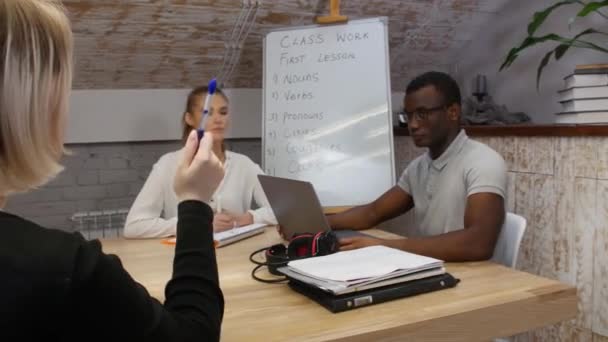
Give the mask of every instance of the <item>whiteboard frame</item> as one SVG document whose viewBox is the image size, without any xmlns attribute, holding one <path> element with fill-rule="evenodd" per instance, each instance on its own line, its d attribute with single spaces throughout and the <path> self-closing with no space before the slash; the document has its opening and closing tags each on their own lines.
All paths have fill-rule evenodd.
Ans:
<svg viewBox="0 0 608 342">
<path fill-rule="evenodd" d="M 389 141 L 391 169 L 391 186 L 396 185 L 395 154 L 395 150 L 393 131 L 392 99 L 391 76 L 390 70 L 389 41 L 388 36 L 389 32 L 388 27 L 389 21 L 387 16 L 354 20 L 343 24 L 333 25 L 324 25 L 316 24 L 279 28 L 268 31 L 264 37 L 263 42 L 262 99 L 262 149 L 261 153 L 262 163 L 262 170 L 266 173 L 266 92 L 266 75 L 265 68 L 266 66 L 267 36 L 272 33 L 286 31 L 293 31 L 303 29 L 320 28 L 330 26 L 340 26 L 354 24 L 363 24 L 367 23 L 380 22 L 384 24 L 384 28 L 385 68 L 387 92 L 387 113 L 389 129 Z"/>
</svg>

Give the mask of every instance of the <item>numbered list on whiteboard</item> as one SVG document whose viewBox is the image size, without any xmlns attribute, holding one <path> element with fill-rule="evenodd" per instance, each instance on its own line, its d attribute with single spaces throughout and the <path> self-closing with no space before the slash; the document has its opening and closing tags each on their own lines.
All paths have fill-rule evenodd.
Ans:
<svg viewBox="0 0 608 342">
<path fill-rule="evenodd" d="M 311 181 L 324 206 L 363 204 L 374 199 L 385 191 L 394 183 L 391 124 L 389 111 L 390 95 L 386 61 L 385 26 L 380 22 L 364 23 L 273 32 L 267 35 L 265 43 L 264 136 L 264 161 L 266 173 L 274 176 Z"/>
</svg>

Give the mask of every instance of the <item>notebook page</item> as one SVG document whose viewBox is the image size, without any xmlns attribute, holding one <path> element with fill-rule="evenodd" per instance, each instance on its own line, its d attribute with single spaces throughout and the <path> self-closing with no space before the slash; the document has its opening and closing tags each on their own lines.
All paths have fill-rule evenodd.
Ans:
<svg viewBox="0 0 608 342">
<path fill-rule="evenodd" d="M 383 246 L 372 246 L 349 251 L 340 252 L 326 256 L 303 259 L 289 262 L 289 267 L 300 273 L 305 274 L 318 279 L 323 279 L 348 282 L 357 280 L 381 277 L 398 270 L 415 272 L 416 271 L 434 266 L 440 266 L 444 263 L 440 260 L 411 253 Z"/>
<path fill-rule="evenodd" d="M 257 224 L 253 224 L 235 228 L 236 229 L 231 229 L 222 232 L 214 233 L 214 240 L 219 241 L 223 241 L 233 237 L 239 235 L 267 226 L 268 225 L 259 223 Z M 176 238 L 175 237 L 167 239 L 168 243 L 172 244 L 176 243 Z"/>
<path fill-rule="evenodd" d="M 222 241 L 231 238 L 235 236 L 244 234 L 249 232 L 266 226 L 266 224 L 263 224 L 259 223 L 257 224 L 253 224 L 235 228 L 233 229 L 229 229 L 225 231 L 214 233 L 214 239 L 218 241 Z"/>
</svg>

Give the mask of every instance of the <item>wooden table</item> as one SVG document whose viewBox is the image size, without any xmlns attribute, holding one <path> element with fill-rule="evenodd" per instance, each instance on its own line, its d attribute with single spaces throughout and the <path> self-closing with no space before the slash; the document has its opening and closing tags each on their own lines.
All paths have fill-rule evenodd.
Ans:
<svg viewBox="0 0 608 342">
<path fill-rule="evenodd" d="M 455 341 L 486 341 L 492 338 L 511 335 L 572 318 L 576 315 L 577 306 L 576 289 L 558 282 L 517 271 L 489 262 L 447 264 L 447 270 L 462 282 L 455 288 L 371 306 L 337 314 L 333 314 L 305 297 L 292 291 L 284 284 L 265 284 L 254 281 L 250 275 L 253 266 L 248 259 L 250 253 L 257 249 L 279 242 L 279 237 L 273 228 L 268 228 L 264 234 L 217 249 L 220 280 L 226 303 L 222 331 L 222 341 Z M 170 276 L 174 247 L 162 244 L 157 240 L 118 240 L 102 240 L 104 252 L 118 254 L 126 269 L 156 297 L 163 301 L 164 287 Z M 387 237 L 390 233 L 375 231 L 374 235 Z"/>
</svg>

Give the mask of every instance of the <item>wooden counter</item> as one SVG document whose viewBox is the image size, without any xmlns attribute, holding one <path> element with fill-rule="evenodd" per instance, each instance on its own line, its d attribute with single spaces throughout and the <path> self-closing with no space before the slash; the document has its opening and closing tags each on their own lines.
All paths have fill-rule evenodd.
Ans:
<svg viewBox="0 0 608 342">
<path fill-rule="evenodd" d="M 562 125 L 489 125 L 463 126 L 469 136 L 526 136 L 530 137 L 537 136 L 551 137 L 552 136 L 569 137 L 592 136 L 608 136 L 608 124 L 586 125 L 568 125 L 564 124 Z M 394 136 L 409 136 L 409 130 L 405 127 L 394 127 Z"/>
<path fill-rule="evenodd" d="M 577 306 L 576 289 L 562 283 L 511 269 L 489 262 L 447 264 L 447 270 L 462 281 L 455 288 L 370 306 L 338 314 L 334 314 L 303 296 L 290 290 L 285 284 L 265 284 L 254 281 L 250 275 L 253 265 L 248 261 L 249 254 L 255 250 L 278 242 L 279 238 L 274 228 L 267 228 L 265 233 L 217 250 L 220 280 L 226 303 L 222 331 L 222 341 L 484 341 L 496 337 L 507 336 L 575 317 Z M 153 296 L 163 300 L 165 283 L 170 279 L 174 247 L 161 244 L 159 240 L 117 240 L 102 240 L 104 252 L 117 254 L 133 277 L 144 285 Z M 389 233 L 375 230 L 374 235 L 389 237 Z"/>
</svg>

